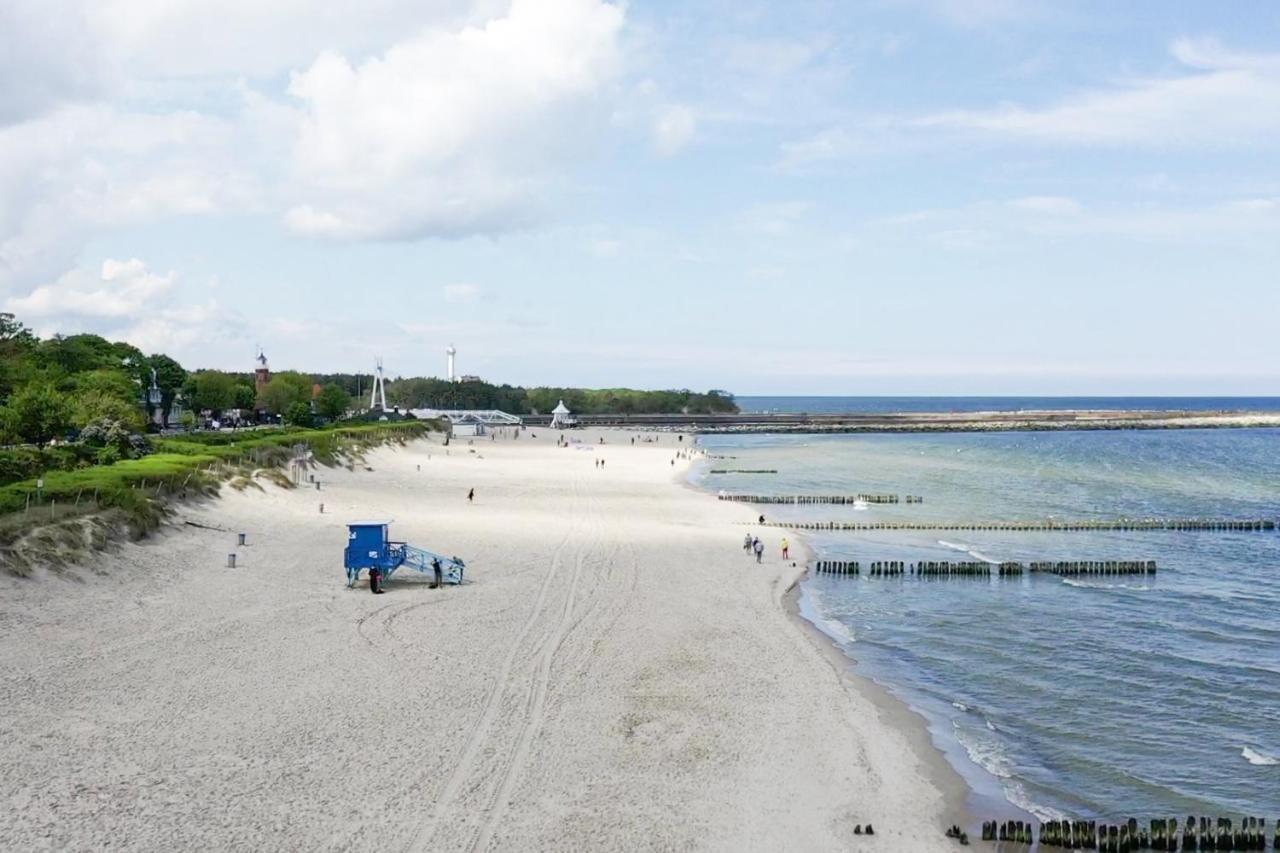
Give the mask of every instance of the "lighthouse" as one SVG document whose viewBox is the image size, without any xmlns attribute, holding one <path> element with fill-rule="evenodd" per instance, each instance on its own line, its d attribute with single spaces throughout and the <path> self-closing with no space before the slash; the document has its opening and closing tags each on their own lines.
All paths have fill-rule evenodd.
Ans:
<svg viewBox="0 0 1280 853">
<path fill-rule="evenodd" d="M 255 368 L 254 372 L 255 380 L 255 390 L 258 395 L 261 395 L 266 386 L 270 381 L 271 375 L 267 358 L 260 347 L 259 352 L 255 360 Z"/>
<path fill-rule="evenodd" d="M 457 382 L 455 371 L 455 363 L 456 349 L 452 343 L 446 348 L 447 364 L 447 378 L 449 382 Z"/>
</svg>

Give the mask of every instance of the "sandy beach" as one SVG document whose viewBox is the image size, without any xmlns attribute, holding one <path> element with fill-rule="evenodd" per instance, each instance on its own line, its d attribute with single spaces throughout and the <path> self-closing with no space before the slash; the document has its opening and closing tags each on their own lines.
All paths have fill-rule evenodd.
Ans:
<svg viewBox="0 0 1280 853">
<path fill-rule="evenodd" d="M 670 434 L 631 446 L 629 432 L 574 432 L 582 446 L 562 450 L 550 430 L 531 430 L 516 440 L 426 441 L 370 454 L 367 470 L 318 469 L 323 490 L 263 488 L 179 508 L 168 532 L 87 565 L 30 580 L 0 579 L 0 802 L 0 838 L 14 850 L 817 850 L 924 851 L 953 849 L 942 828 L 960 818 L 961 783 L 929 746 L 921 721 L 849 671 L 846 662 L 787 611 L 787 593 L 805 568 L 793 535 L 793 561 L 781 561 L 777 546 L 785 531 L 765 530 L 766 558 L 759 565 L 740 548 L 750 506 L 723 503 L 682 484 L 688 462 L 670 460 L 686 444 Z M 342 564 L 346 520 L 393 518 L 392 537 L 467 560 L 467 584 L 437 590 L 411 570 L 396 574 L 381 597 L 346 587 Z M 874 837 L 854 833 L 870 822 Z"/>
</svg>

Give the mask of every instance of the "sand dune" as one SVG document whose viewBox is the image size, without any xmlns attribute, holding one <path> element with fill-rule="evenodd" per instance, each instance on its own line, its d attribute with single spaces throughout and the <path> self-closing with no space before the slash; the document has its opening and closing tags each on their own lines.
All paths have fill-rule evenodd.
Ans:
<svg viewBox="0 0 1280 853">
<path fill-rule="evenodd" d="M 625 433 L 606 433 L 608 445 L 560 450 L 546 431 L 516 440 L 419 444 L 370 456 L 372 472 L 322 471 L 323 489 L 235 493 L 178 515 L 227 532 L 183 527 L 61 576 L 2 581 L 0 608 L 0 802 L 0 836 L 9 850 L 944 850 L 957 784 L 927 747 L 918 724 L 881 700 L 786 612 L 785 592 L 802 570 L 778 559 L 774 529 L 763 566 L 739 548 L 750 507 L 722 503 L 681 485 L 675 436 L 632 448 Z M 382 597 L 346 588 L 341 563 L 346 519 L 393 517 L 395 537 L 468 560 L 468 584 L 437 590 L 409 571 L 395 576 Z M 239 530 L 250 536 L 235 570 L 224 566 Z M 855 824 L 875 824 L 875 838 L 854 835 Z"/>
</svg>

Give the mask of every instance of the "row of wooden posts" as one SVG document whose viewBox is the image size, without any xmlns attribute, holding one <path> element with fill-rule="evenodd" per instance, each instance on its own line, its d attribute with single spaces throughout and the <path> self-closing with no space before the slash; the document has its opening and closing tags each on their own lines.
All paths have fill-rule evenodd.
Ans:
<svg viewBox="0 0 1280 853">
<path fill-rule="evenodd" d="M 1149 827 L 1140 827 L 1136 819 L 1130 818 L 1126 823 L 1110 825 L 1087 821 L 1058 820 L 1043 822 L 1039 828 L 1039 844 L 1043 847 L 1070 849 L 1098 850 L 1102 853 L 1132 853 L 1144 850 L 1169 851 L 1265 851 L 1267 847 L 1266 819 L 1247 817 L 1237 824 L 1231 819 L 1188 816 L 1181 827 L 1178 819 L 1151 819 Z M 1032 822 L 991 820 L 982 824 L 982 840 L 1008 842 L 1030 845 L 1036 841 Z M 1272 851 L 1280 851 L 1280 819 L 1272 837 Z"/>
<path fill-rule="evenodd" d="M 709 473 L 714 474 L 774 474 L 778 473 L 776 469 L 711 469 Z"/>
<path fill-rule="evenodd" d="M 895 531 L 1006 531 L 1017 532 L 1040 531 L 1068 532 L 1075 531 L 1146 531 L 1151 530 L 1174 531 L 1274 531 L 1277 523 L 1272 519 L 1139 519 L 1056 521 L 1051 520 L 971 522 L 963 523 L 933 522 L 852 522 L 826 521 L 820 522 L 786 521 L 760 522 L 766 526 L 818 531 L 871 531 L 876 530 Z"/>
<path fill-rule="evenodd" d="M 1044 573 L 1064 576 L 1156 574 L 1157 566 L 1155 560 L 1105 561 L 1039 561 L 1026 564 L 1015 561 L 992 563 L 984 561 L 923 561 L 908 563 L 904 561 L 872 561 L 867 566 L 867 576 L 888 576 L 911 575 L 926 577 L 961 577 L 1020 576 L 1026 573 Z M 850 576 L 862 574 L 862 564 L 858 561 L 841 561 L 821 560 L 814 564 L 816 573 Z"/>
<path fill-rule="evenodd" d="M 900 496 L 896 494 L 863 494 L 854 495 L 769 495 L 719 494 L 719 499 L 723 501 L 740 502 L 759 504 L 788 504 L 792 505 L 813 504 L 824 504 L 847 505 L 860 502 L 870 504 L 923 504 L 923 497 L 914 495 Z"/>
</svg>

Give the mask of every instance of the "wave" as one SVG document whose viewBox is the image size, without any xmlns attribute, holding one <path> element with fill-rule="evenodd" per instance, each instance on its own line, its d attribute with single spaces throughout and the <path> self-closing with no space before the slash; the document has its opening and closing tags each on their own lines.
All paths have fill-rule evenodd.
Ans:
<svg viewBox="0 0 1280 853">
<path fill-rule="evenodd" d="M 1273 766 L 1280 765 L 1280 757 L 1260 752 L 1248 746 L 1243 746 L 1241 756 L 1251 764 L 1257 766 Z"/>
<path fill-rule="evenodd" d="M 856 637 L 852 629 L 843 623 L 835 619 L 823 619 L 817 623 L 820 629 L 838 642 L 852 644 L 856 642 Z"/>
<path fill-rule="evenodd" d="M 1062 582 L 1067 585 L 1079 588 L 1106 589 L 1122 589 L 1134 591 L 1148 591 L 1154 588 L 1148 585 L 1120 583 L 1113 584 L 1109 583 L 1080 581 L 1072 578 L 1063 578 Z"/>
<path fill-rule="evenodd" d="M 998 564 L 1000 561 L 985 555 L 966 544 L 949 542 L 945 540 L 936 540 L 940 546 L 965 553 L 974 559 L 994 565 Z"/>
</svg>

